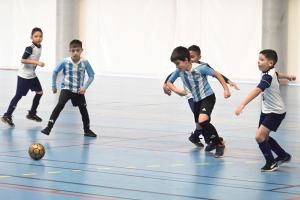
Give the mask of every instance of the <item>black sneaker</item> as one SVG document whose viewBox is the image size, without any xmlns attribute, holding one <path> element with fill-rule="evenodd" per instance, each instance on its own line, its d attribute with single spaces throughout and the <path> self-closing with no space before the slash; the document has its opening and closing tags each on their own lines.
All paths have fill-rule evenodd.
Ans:
<svg viewBox="0 0 300 200">
<path fill-rule="evenodd" d="M 208 152 L 212 151 L 216 149 L 216 146 L 212 141 L 206 146 L 205 151 Z M 221 136 L 220 139 L 224 144 L 225 142 L 225 138 L 224 140 Z"/>
<path fill-rule="evenodd" d="M 3 122 L 11 127 L 15 127 L 14 122 L 13 124 L 12 116 L 8 117 L 10 116 L 6 116 L 5 113 L 1 118 L 1 119 Z"/>
<path fill-rule="evenodd" d="M 276 170 L 280 167 L 278 167 L 278 163 L 277 162 L 273 163 L 272 161 L 267 161 L 264 167 L 262 168 L 261 169 L 262 172 L 271 172 Z"/>
<path fill-rule="evenodd" d="M 97 137 L 97 135 L 89 129 L 88 131 L 85 131 L 84 136 L 93 137 Z"/>
<path fill-rule="evenodd" d="M 38 122 L 42 122 L 42 119 L 35 114 L 30 113 L 30 110 L 27 116 L 26 114 L 26 118 L 30 120 L 32 120 Z"/>
<path fill-rule="evenodd" d="M 276 158 L 275 159 L 278 164 L 278 166 L 284 163 L 287 163 L 292 161 L 293 157 L 293 155 L 291 155 L 287 153 L 286 152 L 286 157 L 284 158 L 283 159 L 278 157 Z"/>
<path fill-rule="evenodd" d="M 51 131 L 51 128 L 47 127 L 45 129 L 41 130 L 42 133 L 46 135 L 49 135 Z"/>
<path fill-rule="evenodd" d="M 226 148 L 224 144 L 224 142 L 222 145 L 218 144 L 220 145 L 216 145 L 216 151 L 214 156 L 215 158 L 219 158 L 223 156 L 225 152 Z"/>
<path fill-rule="evenodd" d="M 193 133 L 190 134 L 192 135 L 188 138 L 190 142 L 191 142 L 197 146 L 198 147 L 203 147 L 205 146 L 201 143 L 200 138 L 197 137 L 196 140 L 193 136 Z"/>
</svg>

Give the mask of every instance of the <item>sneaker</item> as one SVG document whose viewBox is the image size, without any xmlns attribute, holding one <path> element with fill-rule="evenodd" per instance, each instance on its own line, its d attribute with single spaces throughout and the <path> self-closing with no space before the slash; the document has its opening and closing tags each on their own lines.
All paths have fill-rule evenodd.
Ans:
<svg viewBox="0 0 300 200">
<path fill-rule="evenodd" d="M 287 153 L 286 152 L 286 157 L 283 159 L 278 157 L 276 158 L 275 159 L 278 164 L 278 166 L 284 163 L 287 163 L 292 161 L 293 157 L 294 156 L 289 154 Z"/>
<path fill-rule="evenodd" d="M 89 129 L 89 130 L 84 132 L 84 136 L 93 137 L 97 137 L 97 135 Z"/>
<path fill-rule="evenodd" d="M 223 156 L 225 152 L 226 148 L 224 144 L 224 142 L 222 145 L 218 144 L 220 145 L 216 145 L 216 151 L 214 156 L 215 158 L 219 158 Z"/>
<path fill-rule="evenodd" d="M 1 118 L 1 119 L 3 122 L 11 127 L 14 127 L 15 126 L 12 119 L 12 116 L 8 117 L 10 116 L 6 116 L 5 113 Z"/>
<path fill-rule="evenodd" d="M 208 152 L 212 151 L 216 149 L 216 146 L 212 141 L 206 146 L 205 151 Z M 221 137 L 220 136 L 220 139 L 224 144 L 226 140 Z"/>
<path fill-rule="evenodd" d="M 261 169 L 262 172 L 271 172 L 276 170 L 280 167 L 278 167 L 278 163 L 277 162 L 273 163 L 272 161 L 267 161 L 264 167 L 262 168 Z"/>
<path fill-rule="evenodd" d="M 30 113 L 30 110 L 27 116 L 26 114 L 26 118 L 30 120 L 32 120 L 38 122 L 42 122 L 42 119 L 35 114 Z"/>
<path fill-rule="evenodd" d="M 203 147 L 205 146 L 201 143 L 200 138 L 197 137 L 196 140 L 193 136 L 193 133 L 190 134 L 192 135 L 188 138 L 190 142 L 191 142 L 197 146 L 198 147 Z"/>
<path fill-rule="evenodd" d="M 49 135 L 51 131 L 51 128 L 47 127 L 45 129 L 41 130 L 42 133 L 46 135 Z"/>
</svg>

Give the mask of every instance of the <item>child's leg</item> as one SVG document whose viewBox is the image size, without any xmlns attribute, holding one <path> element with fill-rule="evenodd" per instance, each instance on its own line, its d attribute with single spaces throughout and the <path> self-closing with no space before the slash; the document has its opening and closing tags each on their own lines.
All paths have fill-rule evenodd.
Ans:
<svg viewBox="0 0 300 200">
<path fill-rule="evenodd" d="M 203 128 L 206 133 L 206 134 L 215 145 L 222 145 L 222 143 L 217 132 L 217 131 L 214 126 L 210 123 L 209 116 L 207 114 L 201 113 L 199 116 L 199 125 Z"/>
<path fill-rule="evenodd" d="M 90 127 L 90 121 L 88 112 L 86 106 L 79 106 L 79 109 L 82 116 L 83 126 L 83 128 L 85 132 L 89 131 Z"/>
<path fill-rule="evenodd" d="M 255 136 L 255 138 L 258 144 L 260 149 L 266 160 L 267 161 L 272 161 L 270 162 L 274 163 L 276 162 L 272 153 L 271 148 L 267 140 L 265 140 L 269 137 L 269 133 L 272 131 L 263 125 L 261 125 L 258 130 Z"/>
<path fill-rule="evenodd" d="M 195 139 L 200 138 L 198 137 L 202 134 L 205 138 L 205 134 L 202 128 L 202 127 L 199 126 L 198 128 L 196 123 L 196 128 L 193 134 L 193 136 Z M 194 113 L 195 108 L 193 98 L 189 98 L 191 99 L 188 99 L 188 101 L 191 111 Z"/>
<path fill-rule="evenodd" d="M 278 144 L 276 140 L 269 136 L 269 139 L 267 140 L 269 144 L 272 151 L 280 158 L 286 158 L 286 154 L 287 155 L 286 151 L 282 149 L 280 145 Z"/>
<path fill-rule="evenodd" d="M 39 104 L 41 98 L 43 94 L 43 91 L 37 91 L 35 97 L 34 95 L 32 106 L 30 112 L 30 114 L 36 115 L 37 111 L 36 111 Z"/>
<path fill-rule="evenodd" d="M 19 101 L 22 97 L 23 96 L 17 93 L 16 94 L 11 101 L 7 111 L 5 114 L 6 116 L 11 117 L 12 114 L 17 106 L 17 105 Z"/>
</svg>

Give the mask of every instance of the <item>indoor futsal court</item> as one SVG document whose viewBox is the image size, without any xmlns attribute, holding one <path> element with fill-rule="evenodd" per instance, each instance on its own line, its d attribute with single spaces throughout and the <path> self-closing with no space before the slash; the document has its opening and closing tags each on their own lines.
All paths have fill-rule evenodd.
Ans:
<svg viewBox="0 0 300 200">
<path fill-rule="evenodd" d="M 300 1 L 295 0 L 94 0 L 0 0 L 0 22 L 2 29 L 0 33 L 0 91 L 0 177 L 0 200 L 54 199 L 61 200 L 93 199 L 106 200 L 130 199 L 169 200 L 207 199 L 218 200 L 300 200 L 300 63 L 298 58 L 300 50 L 299 25 Z M 187 99 L 172 92 L 170 96 L 164 93 L 163 86 L 168 74 L 175 72 L 168 79 L 167 86 L 171 89 L 177 66 L 179 74 L 190 73 L 193 78 L 196 68 L 183 68 L 187 66 L 194 66 L 191 61 L 177 59 L 171 62 L 176 47 L 183 46 L 187 48 L 194 44 L 200 47 L 201 61 L 209 63 L 213 69 L 207 67 L 200 73 L 219 72 L 239 87 L 239 91 L 227 84 L 232 95 L 224 99 L 224 90 L 217 78 L 207 77 L 208 82 L 216 97 L 210 121 L 223 139 L 217 146 L 227 145 L 223 155 L 217 159 L 215 150 L 207 152 L 204 136 L 199 136 L 205 147 L 197 147 L 189 139 L 195 130 L 195 120 Z M 292 158 L 279 166 L 276 159 L 277 171 L 261 171 L 268 157 L 261 142 L 256 140 L 261 113 L 264 109 L 268 88 L 279 87 L 286 114 L 277 131 L 269 133 Z M 83 88 L 90 121 L 88 126 L 97 137 L 87 136 L 83 126 L 82 103 L 75 108 L 68 100 L 48 136 L 40 132 L 52 123 L 52 114 L 61 101 L 62 90 L 71 90 L 77 79 L 75 95 L 80 95 Z M 35 73 L 42 88 L 43 94 L 39 101 L 36 114 L 32 110 L 38 94 L 29 91 L 27 95 L 18 94 L 26 83 L 19 80 L 35 78 L 23 78 L 25 66 L 32 66 L 32 71 L 25 76 Z M 235 113 L 238 107 L 252 90 L 263 87 L 264 92 L 247 104 L 239 117 Z M 292 81 L 283 80 L 270 82 L 268 86 L 261 86 L 265 76 L 270 76 L 275 62 L 276 78 L 286 74 L 297 78 Z M 33 150 L 29 149 L 33 143 L 40 143 L 46 152 L 43 157 L 36 160 L 31 158 Z M 266 73 L 262 68 L 265 54 L 259 52 L 265 49 L 272 49 L 277 52 L 278 61 L 266 56 L 266 62 L 270 68 Z M 181 90 L 185 86 L 192 88 L 190 80 L 178 78 L 174 85 Z M 62 66 L 63 73 L 58 73 L 56 83 L 57 94 L 53 94 L 53 79 L 58 66 Z M 87 59 L 94 73 L 84 63 L 85 71 L 70 72 L 71 68 L 82 68 L 83 58 Z M 26 119 L 32 113 L 42 118 L 41 122 Z M 6 114 L 14 122 L 14 128 L 2 120 Z M 42 41 L 36 39 L 36 32 L 30 32 L 36 27 L 41 28 L 36 31 L 42 35 Z M 34 54 L 41 56 L 35 65 L 32 61 Z M 35 83 L 28 90 L 40 91 Z M 191 90 L 195 103 L 198 93 Z M 188 56 L 192 59 L 192 50 L 186 49 Z M 82 46 L 78 41 L 72 46 L 74 39 L 82 40 Z M 13 104 L 18 95 L 23 97 Z M 11 117 L 7 114 L 13 106 Z M 203 125 L 206 132 L 212 130 Z M 211 135 L 211 143 L 217 140 Z M 277 153 L 272 148 L 274 159 Z M 62 59 L 70 57 L 68 62 Z M 86 87 L 92 76 L 92 82 Z M 84 82 L 79 83 L 84 75 Z"/>
</svg>

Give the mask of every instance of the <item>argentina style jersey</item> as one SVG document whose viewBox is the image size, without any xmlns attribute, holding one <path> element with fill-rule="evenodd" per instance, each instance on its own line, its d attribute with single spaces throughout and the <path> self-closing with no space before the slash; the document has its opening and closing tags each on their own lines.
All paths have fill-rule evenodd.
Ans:
<svg viewBox="0 0 300 200">
<path fill-rule="evenodd" d="M 169 80 L 170 82 L 174 83 L 177 78 L 181 76 L 183 83 L 186 87 L 191 93 L 193 97 L 193 102 L 197 102 L 213 94 L 215 94 L 214 93 L 209 84 L 207 79 L 207 75 L 212 76 L 214 76 L 215 72 L 213 68 L 207 66 L 207 64 L 201 63 L 200 65 L 197 63 L 192 63 L 192 67 L 190 71 L 182 71 L 178 69 L 176 69 L 170 77 Z"/>
<path fill-rule="evenodd" d="M 266 114 L 271 113 L 282 114 L 286 112 L 286 109 L 282 98 L 280 92 L 280 84 L 278 80 L 278 75 L 274 67 L 263 73 L 261 81 L 257 87 L 261 89 L 263 91 L 262 94 L 262 112 Z"/>
<path fill-rule="evenodd" d="M 78 93 L 80 87 L 83 87 L 84 83 L 85 73 L 86 71 L 89 77 L 94 77 L 94 72 L 90 64 L 87 59 L 81 58 L 78 63 L 73 63 L 71 56 L 67 58 L 63 59 L 55 69 L 53 74 L 58 74 L 62 69 L 63 71 L 63 78 L 61 86 L 61 89 L 65 89 L 70 91 L 74 93 Z M 52 84 L 52 88 L 56 88 L 56 79 L 54 79 Z"/>
<path fill-rule="evenodd" d="M 25 51 L 22 57 L 22 59 L 25 59 L 38 61 L 40 58 L 42 49 L 41 45 L 39 46 L 36 45 L 32 43 L 31 46 L 26 47 Z M 19 69 L 18 76 L 25 79 L 32 79 L 36 77 L 35 71 L 36 67 L 34 64 L 22 64 L 22 65 Z"/>
</svg>

